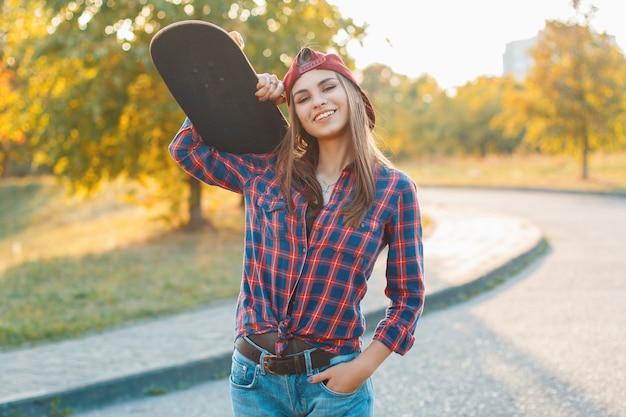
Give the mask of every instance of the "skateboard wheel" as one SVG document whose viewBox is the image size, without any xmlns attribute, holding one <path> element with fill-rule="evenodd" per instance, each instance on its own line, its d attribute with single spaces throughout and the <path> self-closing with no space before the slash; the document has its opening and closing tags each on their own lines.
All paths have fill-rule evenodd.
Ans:
<svg viewBox="0 0 626 417">
<path fill-rule="evenodd" d="M 232 31 L 228 33 L 235 42 L 236 42 L 239 47 L 243 50 L 245 44 L 242 36 L 239 32 L 235 31 Z"/>
</svg>

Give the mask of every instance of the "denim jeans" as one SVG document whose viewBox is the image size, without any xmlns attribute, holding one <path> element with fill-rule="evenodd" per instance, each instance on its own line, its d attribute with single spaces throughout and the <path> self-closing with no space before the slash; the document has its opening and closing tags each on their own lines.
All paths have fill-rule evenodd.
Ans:
<svg viewBox="0 0 626 417">
<path fill-rule="evenodd" d="M 274 375 L 266 373 L 262 365 L 252 362 L 241 354 L 235 348 L 232 358 L 232 366 L 230 378 L 230 388 L 233 411 L 235 417 L 360 417 L 373 416 L 374 397 L 372 384 L 369 378 L 356 392 L 346 394 L 334 392 L 326 387 L 325 383 L 313 384 L 307 383 L 307 376 L 317 373 L 327 368 L 313 370 L 308 359 L 306 373 L 291 375 Z M 329 366 L 350 361 L 358 356 L 358 352 L 352 354 L 333 357 Z M 271 354 L 265 350 L 261 357 L 261 363 L 263 356 Z M 307 358 L 311 351 L 306 351 Z"/>
</svg>

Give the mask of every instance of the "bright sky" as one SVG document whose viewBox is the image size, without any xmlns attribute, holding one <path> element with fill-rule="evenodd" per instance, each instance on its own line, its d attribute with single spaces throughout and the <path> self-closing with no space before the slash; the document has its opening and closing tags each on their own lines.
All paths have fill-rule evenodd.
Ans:
<svg viewBox="0 0 626 417">
<path fill-rule="evenodd" d="M 327 0 L 331 3 L 336 4 L 343 16 L 353 18 L 357 24 L 367 23 L 369 27 L 362 47 L 356 42 L 348 46 L 350 54 L 355 58 L 358 69 L 378 61 L 389 66 L 394 72 L 414 77 L 427 73 L 435 78 L 441 87 L 447 88 L 462 85 L 481 75 L 502 75 L 502 56 L 508 42 L 530 38 L 536 35 L 545 25 L 546 20 L 565 20 L 574 15 L 570 0 L 388 0 L 372 2 L 361 0 Z M 598 10 L 590 24 L 595 30 L 613 35 L 622 50 L 626 52 L 626 0 L 591 0 Z M 585 6 L 590 1 L 581 1 Z"/>
</svg>

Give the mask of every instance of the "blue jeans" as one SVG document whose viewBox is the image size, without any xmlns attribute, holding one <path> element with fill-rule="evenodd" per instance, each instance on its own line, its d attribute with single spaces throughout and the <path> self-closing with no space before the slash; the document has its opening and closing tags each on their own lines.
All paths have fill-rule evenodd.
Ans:
<svg viewBox="0 0 626 417">
<path fill-rule="evenodd" d="M 327 368 L 313 370 L 308 359 L 306 373 L 291 375 L 274 375 L 266 373 L 262 365 L 252 362 L 235 349 L 232 358 L 232 366 L 230 378 L 230 388 L 233 411 L 235 417 L 360 417 L 373 416 L 374 399 L 372 382 L 369 378 L 356 392 L 346 394 L 334 392 L 327 388 L 325 384 L 310 384 L 307 380 L 308 376 L 319 372 Z M 351 354 L 332 357 L 329 367 L 344 362 L 348 362 L 358 356 L 359 352 Z M 263 356 L 271 354 L 264 350 L 261 357 L 261 363 Z M 307 358 L 311 351 L 306 351 Z"/>
</svg>

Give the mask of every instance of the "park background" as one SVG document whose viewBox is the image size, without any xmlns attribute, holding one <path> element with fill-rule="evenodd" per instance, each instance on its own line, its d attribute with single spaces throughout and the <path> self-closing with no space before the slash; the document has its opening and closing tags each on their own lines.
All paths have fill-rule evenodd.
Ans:
<svg viewBox="0 0 626 417">
<path fill-rule="evenodd" d="M 147 50 L 151 38 L 161 27 L 185 19 L 203 19 L 240 32 L 246 41 L 245 52 L 258 72 L 284 73 L 301 44 L 339 52 L 354 69 L 353 45 L 367 44 L 368 28 L 330 1 L 252 1 L 132 0 L 3 1 L 0 29 L 0 144 L 0 350 L 83 335 L 132 321 L 191 309 L 238 293 L 242 254 L 243 212 L 239 196 L 201 185 L 176 167 L 165 150 L 184 117 L 154 69 Z M 378 112 L 377 134 L 384 151 L 422 187 L 431 185 L 539 188 L 602 193 L 626 193 L 626 67 L 623 52 L 615 38 L 595 29 L 592 4 L 563 0 L 571 12 L 567 18 L 545 21 L 532 54 L 534 64 L 523 79 L 494 74 L 479 75 L 458 86 L 443 85 L 431 74 L 407 75 L 379 61 L 355 69 Z M 424 212 L 426 233 L 435 226 Z M 411 41 L 436 44 L 436 37 Z M 406 62 L 419 62 L 418 55 L 406 57 Z M 499 39 L 503 45 L 516 39 Z"/>
</svg>

